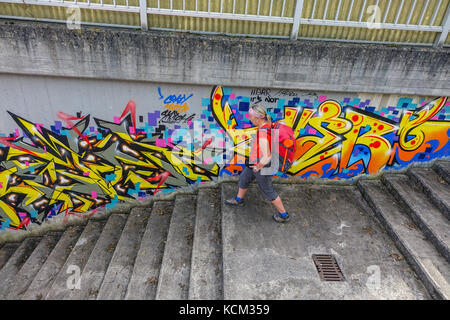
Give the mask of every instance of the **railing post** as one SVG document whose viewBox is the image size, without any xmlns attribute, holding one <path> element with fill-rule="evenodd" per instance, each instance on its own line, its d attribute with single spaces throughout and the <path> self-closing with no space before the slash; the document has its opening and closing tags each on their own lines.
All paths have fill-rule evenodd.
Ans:
<svg viewBox="0 0 450 320">
<path fill-rule="evenodd" d="M 446 40 L 450 30 L 450 5 L 448 5 L 447 9 L 442 25 L 442 32 L 436 36 L 436 39 L 434 43 L 434 47 L 442 47 Z"/>
<path fill-rule="evenodd" d="M 147 0 L 139 0 L 140 6 L 140 15 L 141 29 L 144 31 L 148 31 L 148 27 L 147 12 Z"/>
<path fill-rule="evenodd" d="M 297 40 L 300 23 L 301 16 L 303 7 L 303 0 L 297 0 L 295 9 L 294 18 L 293 24 L 290 37 L 291 40 Z"/>
</svg>

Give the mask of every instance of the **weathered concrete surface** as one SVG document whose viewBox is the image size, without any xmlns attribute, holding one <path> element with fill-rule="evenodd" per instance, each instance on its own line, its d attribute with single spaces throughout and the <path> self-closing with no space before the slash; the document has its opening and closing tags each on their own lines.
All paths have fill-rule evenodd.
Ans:
<svg viewBox="0 0 450 320">
<path fill-rule="evenodd" d="M 437 299 L 450 299 L 450 266 L 443 256 L 439 254 L 433 244 L 426 239 L 425 235 L 413 222 L 409 216 L 405 213 L 405 209 L 395 202 L 392 196 L 386 191 L 386 187 L 379 181 L 366 181 L 362 180 L 357 183 L 364 197 L 373 209 L 378 220 L 394 241 L 406 259 L 418 275 L 432 296 Z"/>
<path fill-rule="evenodd" d="M 14 280 L 16 275 L 20 270 L 34 250 L 39 243 L 41 239 L 40 237 L 34 237 L 30 238 L 26 238 L 20 245 L 8 261 L 3 267 L 0 272 L 0 297 L 2 297 L 8 293 L 10 289 L 14 284 Z"/>
<path fill-rule="evenodd" d="M 19 295 L 25 292 L 49 256 L 55 246 L 59 240 L 62 234 L 61 232 L 49 232 L 43 237 L 30 256 L 17 274 L 16 274 L 11 287 L 8 291 L 8 294 L 4 296 L 4 299 L 10 300 L 13 299 L 17 299 Z"/>
<path fill-rule="evenodd" d="M 117 79 L 171 83 L 188 83 L 194 85 L 214 85 L 303 89 L 353 92 L 396 93 L 419 95 L 450 95 L 450 50 L 418 47 L 404 47 L 270 39 L 235 38 L 223 36 L 204 36 L 182 33 L 148 32 L 101 28 L 82 28 L 80 33 L 67 29 L 65 25 L 21 22 L 15 21 L 13 25 L 0 23 L 0 73 L 25 74 L 105 79 Z"/>
<path fill-rule="evenodd" d="M 175 201 L 162 262 L 155 299 L 160 300 L 181 300 L 188 299 L 190 270 L 191 266 L 191 256 L 193 243 L 196 203 L 196 199 L 195 195 L 177 195 Z"/>
<path fill-rule="evenodd" d="M 66 290 L 65 299 L 79 300 L 90 299 L 88 300 L 96 299 L 100 288 L 117 245 L 128 217 L 128 214 L 112 214 L 108 219 L 105 226 L 92 251 L 87 262 L 82 271 L 80 282 L 80 288 L 75 290 Z"/>
<path fill-rule="evenodd" d="M 90 298 L 113 299 L 365 299 L 450 299 L 450 266 L 435 239 L 445 244 L 448 236 L 448 219 L 432 203 L 430 195 L 426 193 L 407 176 L 401 173 L 388 173 L 377 179 L 360 179 L 355 185 L 332 182 L 328 184 L 276 179 L 274 184 L 292 217 L 289 224 L 277 224 L 271 219 L 275 209 L 263 197 L 256 184 L 250 184 L 245 206 L 236 208 L 224 205 L 222 201 L 236 194 L 237 182 L 223 181 L 217 186 L 201 186 L 191 193 L 178 193 L 170 199 L 155 200 L 146 224 L 150 208 L 135 208 L 131 214 L 111 214 L 67 227 L 62 236 L 48 232 L 37 237 L 29 236 L 19 243 L 5 243 L 0 250 L 0 293 L 10 298 L 27 299 L 81 299 Z M 321 281 L 312 259 L 312 254 L 331 254 L 335 256 L 345 278 L 342 282 Z M 434 172 L 423 169 L 409 171 L 422 172 L 421 181 L 439 192 L 442 199 L 448 202 L 448 184 L 433 174 L 442 172 L 434 165 Z M 73 266 L 78 267 L 81 284 L 80 288 L 76 288 L 76 276 Z M 47 248 L 45 239 L 50 239 L 51 245 Z M 441 168 L 447 167 L 444 161 Z"/>
<path fill-rule="evenodd" d="M 48 291 L 47 295 L 34 297 L 33 299 L 60 300 L 67 296 L 70 291 L 78 290 L 76 287 L 76 281 L 71 281 L 71 288 L 68 288 L 67 284 L 70 276 L 77 274 L 72 270 L 72 266 L 78 267 L 81 273 L 86 264 L 91 253 L 102 231 L 106 221 L 95 221 L 91 220 L 87 224 L 70 253 L 65 263 L 57 275 L 51 287 Z"/>
<path fill-rule="evenodd" d="M 433 169 L 448 183 L 450 184 L 450 161 L 444 161 L 436 160 L 433 165 Z"/>
<path fill-rule="evenodd" d="M 188 298 L 194 300 L 218 300 L 223 299 L 222 249 L 221 222 L 221 217 L 220 188 L 205 189 L 199 189 L 196 202 L 203 205 L 197 205 L 192 254 L 191 268 Z"/>
<path fill-rule="evenodd" d="M 123 300 L 126 294 L 130 278 L 131 278 L 136 257 L 141 241 L 144 232 L 147 225 L 148 218 L 152 208 L 134 208 L 131 211 L 116 248 L 113 255 L 102 283 L 97 298 L 99 300 Z"/>
<path fill-rule="evenodd" d="M 21 244 L 18 242 L 13 242 L 11 243 L 7 243 L 2 246 L 0 250 L 0 271 L 9 259 L 14 253 L 19 246 Z"/>
<path fill-rule="evenodd" d="M 404 260 L 397 261 L 391 256 L 400 255 L 394 244 L 369 214 L 370 210 L 364 203 L 359 192 L 352 186 L 298 185 L 276 184 L 275 186 L 292 218 L 288 224 L 275 224 L 272 219 L 275 209 L 269 205 L 261 205 L 264 201 L 258 188 L 253 183 L 246 194 L 246 198 L 251 200 L 243 207 L 238 208 L 222 206 L 223 218 L 224 299 L 231 299 L 426 299 L 427 295 L 425 289 Z M 321 281 L 313 263 L 312 254 L 334 254 L 346 280 L 342 282 L 327 282 Z M 235 184 L 222 184 L 222 199 L 227 199 L 234 195 L 237 188 Z M 373 281 L 376 271 L 380 276 L 379 287 Z"/>
<path fill-rule="evenodd" d="M 147 224 L 134 265 L 133 273 L 129 283 L 125 299 L 130 300 L 151 300 L 155 299 L 161 264 L 163 257 L 165 245 L 173 208 L 173 201 L 156 201 L 153 205 L 152 211 Z"/>
<path fill-rule="evenodd" d="M 448 220 L 450 220 L 450 188 L 443 178 L 442 178 L 431 168 L 410 168 L 407 173 L 413 181 L 417 184 L 433 203 L 433 204 L 437 206 L 441 212 L 445 215 Z"/>
<path fill-rule="evenodd" d="M 411 181 L 407 176 L 398 174 L 387 174 L 383 176 L 383 180 L 393 196 L 406 208 L 412 219 L 424 232 L 428 239 L 435 245 L 438 250 L 447 260 L 450 264 L 450 221 L 428 200 L 427 196 L 411 183 Z"/>
<path fill-rule="evenodd" d="M 63 266 L 81 234 L 83 232 L 84 226 L 79 226 L 75 225 L 67 228 L 41 268 L 27 289 L 23 294 L 19 294 L 18 298 L 25 300 L 37 300 L 46 296 L 59 272 Z"/>
</svg>

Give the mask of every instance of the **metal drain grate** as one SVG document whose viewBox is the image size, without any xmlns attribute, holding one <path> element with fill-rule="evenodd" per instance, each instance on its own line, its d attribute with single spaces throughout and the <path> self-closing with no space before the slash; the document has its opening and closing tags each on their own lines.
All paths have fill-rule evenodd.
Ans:
<svg viewBox="0 0 450 320">
<path fill-rule="evenodd" d="M 343 281 L 345 280 L 343 275 L 338 264 L 337 263 L 335 258 L 331 255 L 319 254 L 315 254 L 317 255 L 312 255 L 313 260 L 322 281 Z"/>
</svg>

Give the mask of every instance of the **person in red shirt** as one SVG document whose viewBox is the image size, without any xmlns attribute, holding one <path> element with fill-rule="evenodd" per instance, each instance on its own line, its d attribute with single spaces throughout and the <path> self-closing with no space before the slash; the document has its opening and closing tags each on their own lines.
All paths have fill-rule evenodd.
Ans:
<svg viewBox="0 0 450 320">
<path fill-rule="evenodd" d="M 228 199 L 224 202 L 229 205 L 244 205 L 244 197 L 250 182 L 256 179 L 259 187 L 265 197 L 272 202 L 278 212 L 272 218 L 277 222 L 287 222 L 291 219 L 284 207 L 281 199 L 274 189 L 272 183 L 272 174 L 262 173 L 262 169 L 270 168 L 272 156 L 271 149 L 271 137 L 270 132 L 272 123 L 271 118 L 267 113 L 264 107 L 260 105 L 253 105 L 249 111 L 249 118 L 253 125 L 257 126 L 258 130 L 255 138 L 252 144 L 249 160 L 239 178 L 239 187 L 237 196 L 231 199 Z"/>
</svg>

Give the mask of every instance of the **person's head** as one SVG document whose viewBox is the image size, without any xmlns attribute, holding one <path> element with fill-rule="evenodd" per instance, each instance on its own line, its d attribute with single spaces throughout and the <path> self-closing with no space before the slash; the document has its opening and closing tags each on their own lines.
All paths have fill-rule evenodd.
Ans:
<svg viewBox="0 0 450 320">
<path fill-rule="evenodd" d="M 265 123 L 267 123 L 271 124 L 272 120 L 270 116 L 267 114 L 266 109 L 261 105 L 255 104 L 250 107 L 249 114 L 249 118 L 252 124 L 259 127 Z"/>
</svg>

